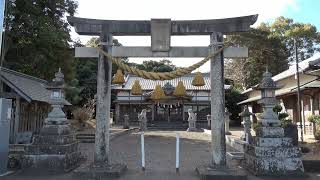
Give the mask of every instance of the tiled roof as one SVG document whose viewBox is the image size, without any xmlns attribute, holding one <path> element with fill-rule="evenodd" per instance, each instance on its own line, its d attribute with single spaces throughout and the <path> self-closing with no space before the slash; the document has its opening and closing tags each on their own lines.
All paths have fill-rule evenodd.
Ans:
<svg viewBox="0 0 320 180">
<path fill-rule="evenodd" d="M 273 80 L 276 81 L 278 81 L 285 78 L 290 76 L 295 75 L 296 71 L 296 65 L 295 63 L 291 65 L 290 65 L 289 69 L 278 74 L 274 76 L 273 75 Z M 316 53 L 318 54 L 315 54 L 311 57 L 305 60 L 298 63 L 299 68 L 299 72 L 301 72 L 308 69 L 310 65 L 312 62 L 320 59 L 320 53 Z"/>
<path fill-rule="evenodd" d="M 26 100 L 30 102 L 31 101 L 37 101 L 46 102 L 48 103 L 50 96 L 50 91 L 48 91 L 45 87 L 47 81 L 28 75 L 19 72 L 4 68 L 2 68 L 0 74 L 1 72 L 1 78 L 10 88 L 15 90 L 18 94 Z M 67 101 L 65 101 L 65 105 L 72 105 Z"/>
<path fill-rule="evenodd" d="M 306 70 L 311 66 L 309 65 L 315 66 L 316 64 L 320 64 L 320 53 L 316 53 L 311 57 L 305 60 L 298 63 L 300 73 Z M 272 77 L 272 79 L 276 82 L 280 80 L 284 79 L 291 76 L 295 75 L 296 71 L 296 65 L 294 62 L 288 69 Z M 242 94 L 245 94 L 252 91 L 253 89 L 254 88 L 250 88 L 242 92 Z M 256 87 L 258 85 L 256 85 L 252 87 Z"/>
<path fill-rule="evenodd" d="M 176 87 L 179 81 L 183 81 L 183 83 L 186 88 L 186 90 L 209 90 L 211 89 L 210 84 L 211 86 L 210 78 L 210 74 L 208 73 L 202 73 L 205 82 L 205 86 L 197 87 L 192 85 L 192 81 L 195 74 L 190 74 L 177 78 L 171 80 L 157 81 L 145 79 L 136 76 L 130 75 L 127 76 L 124 85 L 113 86 L 113 89 L 126 90 L 131 90 L 133 84 L 135 80 L 139 80 L 142 90 L 152 90 L 154 89 L 156 85 L 161 84 L 159 85 L 164 86 L 168 81 L 174 87 Z M 225 85 L 225 89 L 228 89 L 232 86 L 228 85 Z"/>
</svg>

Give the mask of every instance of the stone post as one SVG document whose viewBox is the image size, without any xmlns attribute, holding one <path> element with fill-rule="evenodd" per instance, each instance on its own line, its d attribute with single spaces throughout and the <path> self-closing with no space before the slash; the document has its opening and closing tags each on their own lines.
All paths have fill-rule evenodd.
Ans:
<svg viewBox="0 0 320 180">
<path fill-rule="evenodd" d="M 110 123 L 110 127 L 112 127 L 114 123 L 114 117 L 113 112 L 110 112 L 110 118 L 109 119 Z"/>
<path fill-rule="evenodd" d="M 117 109 L 115 110 L 116 116 L 115 123 L 119 123 L 120 121 L 120 105 L 117 103 L 115 107 Z"/>
<path fill-rule="evenodd" d="M 227 108 L 225 108 L 225 134 L 227 135 L 231 135 L 231 133 L 229 129 L 230 117 L 231 113 L 229 112 Z"/>
<path fill-rule="evenodd" d="M 155 105 L 153 102 L 151 106 L 152 111 L 152 115 L 151 122 L 153 123 L 154 122 L 155 112 Z"/>
<path fill-rule="evenodd" d="M 211 115 L 208 114 L 206 117 L 207 117 L 208 129 L 211 129 Z"/>
<path fill-rule="evenodd" d="M 130 127 L 129 120 L 129 116 L 130 115 L 126 114 L 124 116 L 124 121 L 123 128 L 125 129 L 129 129 Z"/>
<path fill-rule="evenodd" d="M 97 94 L 96 117 L 96 125 L 95 144 L 94 165 L 102 164 L 109 164 L 109 131 L 110 123 L 109 119 L 110 115 L 111 87 L 111 77 L 112 65 L 111 61 L 107 57 L 100 54 L 98 62 L 97 86 Z M 111 53 L 112 38 L 112 34 L 102 34 L 100 38 L 102 40 L 100 45 L 103 50 L 108 53 Z"/>
<path fill-rule="evenodd" d="M 17 135 L 19 130 L 20 118 L 20 97 L 17 96 L 16 98 L 15 107 L 15 112 L 14 127 L 14 143 L 17 143 Z"/>
<path fill-rule="evenodd" d="M 188 120 L 188 124 L 189 126 L 187 130 L 188 132 L 197 131 L 196 123 L 197 119 L 197 113 L 193 113 L 192 109 L 189 109 L 188 112 L 189 115 Z"/>
<path fill-rule="evenodd" d="M 186 121 L 185 120 L 185 115 L 184 108 L 184 104 L 182 104 L 182 122 Z"/>
<path fill-rule="evenodd" d="M 211 79 L 211 136 L 212 144 L 211 142 L 212 152 L 212 164 L 222 166 L 226 165 L 226 147 L 225 138 L 224 115 L 225 108 L 224 83 L 224 65 L 222 53 L 221 53 L 211 59 L 211 66 L 210 70 L 211 74 L 210 73 Z M 223 35 L 217 32 L 213 32 L 210 37 L 210 43 L 211 49 L 210 53 L 213 53 L 222 47 L 223 39 Z"/>
<path fill-rule="evenodd" d="M 240 113 L 241 118 L 242 116 L 242 121 L 241 123 L 244 127 L 244 134 L 242 138 L 244 140 L 248 143 L 250 144 L 252 142 L 251 125 L 252 124 L 250 118 L 252 114 L 249 110 L 247 105 L 245 105 L 244 108 L 243 112 Z"/>
</svg>

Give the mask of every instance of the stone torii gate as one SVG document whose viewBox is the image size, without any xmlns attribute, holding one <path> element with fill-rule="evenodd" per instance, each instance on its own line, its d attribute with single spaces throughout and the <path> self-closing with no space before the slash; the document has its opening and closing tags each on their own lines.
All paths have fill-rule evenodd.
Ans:
<svg viewBox="0 0 320 180">
<path fill-rule="evenodd" d="M 151 19 L 151 21 L 106 20 L 90 19 L 72 17 L 68 17 L 68 21 L 79 35 L 87 35 L 100 36 L 101 44 L 101 49 L 115 57 L 205 57 L 214 53 L 223 46 L 223 35 L 226 34 L 248 31 L 251 25 L 255 23 L 257 19 L 257 15 L 223 19 L 172 21 L 169 19 Z M 227 47 L 219 54 L 211 59 L 211 123 L 212 145 L 212 164 L 222 166 L 226 165 L 226 148 L 225 139 L 224 116 L 225 105 L 224 92 L 224 57 L 229 58 L 242 58 L 248 56 L 248 48 Z M 109 134 L 110 122 L 109 124 L 111 93 L 111 79 L 112 63 L 109 58 L 99 54 L 97 48 L 89 48 L 83 47 L 75 49 L 75 57 L 95 57 L 99 58 L 98 63 L 96 119 L 97 126 L 96 130 L 94 164 L 99 165 L 105 164 L 109 166 Z M 210 35 L 210 47 L 171 47 L 170 40 L 171 35 Z M 151 47 L 124 47 L 112 46 L 112 36 L 140 36 L 143 35 L 151 35 Z"/>
</svg>

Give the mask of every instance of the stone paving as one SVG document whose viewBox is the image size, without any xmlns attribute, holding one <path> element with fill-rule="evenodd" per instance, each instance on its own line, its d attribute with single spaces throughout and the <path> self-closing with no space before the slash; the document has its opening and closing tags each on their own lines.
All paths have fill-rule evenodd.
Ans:
<svg viewBox="0 0 320 180">
<path fill-rule="evenodd" d="M 129 170 L 118 180 L 133 180 L 137 179 L 142 180 L 169 180 L 173 179 L 178 180 L 199 180 L 194 169 L 199 165 L 208 164 L 210 161 L 210 136 L 200 132 L 190 132 L 178 131 L 181 137 L 180 141 L 181 157 L 181 163 L 180 173 L 175 173 L 175 141 L 176 131 L 150 131 L 145 133 L 146 165 L 146 169 L 143 173 L 141 169 L 140 150 L 140 137 L 139 133 L 135 132 L 115 138 L 111 143 L 111 158 L 112 163 L 119 162 L 127 164 Z M 72 179 L 72 173 L 60 174 L 49 174 L 21 172 L 18 172 L 13 175 L 5 177 L 0 177 L 0 179 L 9 180 L 67 180 Z M 93 144 L 81 144 L 81 149 L 88 157 L 88 161 L 92 161 L 93 157 Z M 250 176 L 248 180 L 277 179 L 282 179 L 278 177 L 273 178 L 263 177 L 258 177 Z M 298 179 L 319 180 L 320 178 L 320 172 L 319 175 L 315 174 L 308 178 L 304 177 Z M 282 178 L 287 179 L 287 176 Z"/>
</svg>

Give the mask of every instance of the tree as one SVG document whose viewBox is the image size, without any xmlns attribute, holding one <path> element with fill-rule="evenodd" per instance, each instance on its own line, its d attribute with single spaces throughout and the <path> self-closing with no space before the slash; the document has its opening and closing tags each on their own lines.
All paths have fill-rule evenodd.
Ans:
<svg viewBox="0 0 320 180">
<path fill-rule="evenodd" d="M 74 57 L 70 46 L 71 41 L 69 33 L 69 26 L 64 17 L 68 14 L 69 15 L 73 16 L 77 7 L 77 2 L 74 0 L 52 0 L 48 1 L 38 0 L 18 0 L 14 1 L 8 1 L 8 13 L 6 17 L 6 39 L 5 43 L 6 47 L 5 56 L 5 61 L 4 65 L 9 68 L 34 76 L 49 80 L 53 77 L 60 66 L 65 74 L 66 81 L 68 82 L 72 80 L 74 75 L 72 69 Z"/>
<path fill-rule="evenodd" d="M 243 95 L 239 92 L 240 91 L 234 88 L 230 88 L 232 89 L 226 91 L 225 96 L 225 105 L 228 110 L 231 114 L 230 119 L 234 120 L 237 124 L 238 125 L 240 125 L 241 121 L 241 119 L 239 115 L 240 112 L 241 114 L 241 106 L 237 105 L 237 103 L 238 103 L 245 99 L 244 95 Z"/>
<path fill-rule="evenodd" d="M 245 59 L 230 60 L 226 61 L 226 77 L 231 79 L 235 82 L 236 86 L 240 89 L 245 89 L 254 85 L 260 82 L 263 73 L 267 67 L 272 74 L 277 74 L 287 69 L 288 67 L 287 54 L 287 50 L 285 46 L 280 39 L 275 36 L 270 36 L 270 32 L 265 30 L 265 26 L 263 25 L 256 29 L 252 29 L 248 32 L 243 33 L 239 35 L 228 36 L 227 40 L 238 46 L 244 46 L 248 47 L 249 51 L 249 57 Z"/>
<path fill-rule="evenodd" d="M 144 60 L 142 64 L 134 64 L 138 69 L 147 71 L 151 72 L 168 72 L 172 71 L 176 69 L 176 66 L 172 64 L 173 63 L 169 60 L 165 59 L 162 59 L 164 60 L 156 61 L 151 60 L 145 61 Z"/>
<path fill-rule="evenodd" d="M 82 106 L 83 105 L 89 100 L 94 98 L 95 95 L 97 90 L 96 91 L 97 83 L 97 70 L 98 66 L 96 58 L 81 58 L 77 59 L 74 68 L 75 73 L 75 77 L 78 81 L 77 88 L 79 91 L 79 96 L 80 96 L 78 105 Z M 86 44 L 85 46 L 89 47 L 98 47 L 100 41 L 98 37 L 92 37 Z M 113 39 L 113 45 L 116 46 L 121 46 L 121 44 L 117 39 Z M 118 69 L 116 65 L 114 64 L 113 63 L 112 70 L 112 74 L 115 74 L 116 70 Z M 78 47 L 84 46 L 84 45 L 78 42 L 76 45 Z M 125 57 L 124 62 L 127 62 L 127 59 Z"/>
<path fill-rule="evenodd" d="M 320 34 L 317 30 L 316 26 L 308 23 L 302 23 L 296 22 L 292 19 L 281 16 L 275 20 L 275 22 L 270 25 L 266 24 L 266 28 L 268 28 L 271 33 L 271 36 L 274 36 L 280 39 L 286 46 L 288 50 L 288 55 L 290 63 L 295 60 L 294 45 L 293 39 L 296 39 L 296 44 L 298 48 L 298 54 L 299 62 L 310 57 L 316 52 L 320 52 L 320 47 L 316 44 L 320 44 Z"/>
<path fill-rule="evenodd" d="M 229 77 L 235 81 L 240 89 L 245 89 L 258 83 L 262 77 L 262 73 L 265 71 L 265 67 L 268 66 L 269 71 L 274 75 L 279 73 L 288 68 L 288 62 L 292 62 L 295 58 L 294 57 L 295 53 L 294 52 L 293 39 L 296 39 L 299 55 L 299 60 L 301 61 L 312 56 L 316 52 L 320 50 L 319 44 L 320 42 L 320 34 L 314 25 L 294 22 L 293 19 L 279 17 L 272 24 L 262 23 L 255 29 L 252 29 L 248 32 L 238 35 L 227 36 L 227 39 L 237 45 L 242 46 L 247 46 L 249 49 L 249 57 L 245 60 L 237 60 L 227 61 L 226 66 L 226 76 Z"/>
</svg>

